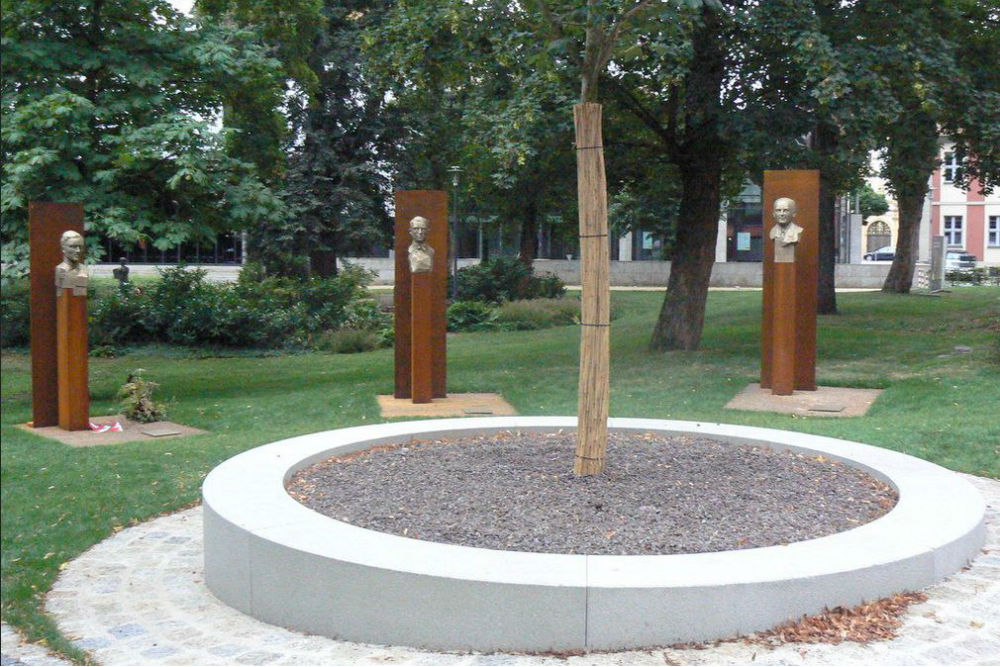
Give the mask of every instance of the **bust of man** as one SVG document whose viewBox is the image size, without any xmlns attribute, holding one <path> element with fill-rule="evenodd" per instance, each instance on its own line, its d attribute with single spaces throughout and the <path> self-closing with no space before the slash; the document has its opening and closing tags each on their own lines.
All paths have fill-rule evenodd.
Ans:
<svg viewBox="0 0 1000 667">
<path fill-rule="evenodd" d="M 409 226 L 409 232 L 411 239 L 411 243 L 408 249 L 410 268 L 412 273 L 419 273 L 430 272 L 433 267 L 434 249 L 426 242 L 429 230 L 429 221 L 420 215 L 412 219 Z"/>
<path fill-rule="evenodd" d="M 120 284 L 128 283 L 130 270 L 126 263 L 126 257 L 121 257 L 119 266 L 113 269 L 112 273 L 114 278 L 118 280 Z"/>
<path fill-rule="evenodd" d="M 68 230 L 61 235 L 60 243 L 63 256 L 63 261 L 55 267 L 55 282 L 57 297 L 65 289 L 72 289 L 73 295 L 85 297 L 89 280 L 89 275 L 86 267 L 83 263 L 85 248 L 83 236 L 79 232 Z"/>
<path fill-rule="evenodd" d="M 782 197 L 775 200 L 773 212 L 776 223 L 769 232 L 769 236 L 774 242 L 774 261 L 781 263 L 790 263 L 795 261 L 795 246 L 799 241 L 803 228 L 794 222 L 794 217 L 796 213 L 796 202 L 788 197 Z"/>
</svg>

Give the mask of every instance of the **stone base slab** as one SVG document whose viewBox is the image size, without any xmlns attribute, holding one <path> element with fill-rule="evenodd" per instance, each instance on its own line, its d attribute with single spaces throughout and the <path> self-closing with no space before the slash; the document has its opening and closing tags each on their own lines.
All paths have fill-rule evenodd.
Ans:
<svg viewBox="0 0 1000 667">
<path fill-rule="evenodd" d="M 56 440 L 72 447 L 85 447 L 122 444 L 132 442 L 153 440 L 208 433 L 208 431 L 167 421 L 144 423 L 135 422 L 118 415 L 91 417 L 89 422 L 100 425 L 120 423 L 123 431 L 106 431 L 102 433 L 93 430 L 77 431 L 66 431 L 57 426 L 35 428 L 29 424 L 18 425 L 20 428 L 36 435 Z"/>
<path fill-rule="evenodd" d="M 770 389 L 762 389 L 758 383 L 751 383 L 724 406 L 726 409 L 770 412 L 818 417 L 859 417 L 864 416 L 883 390 L 877 389 L 867 389 L 819 386 L 816 391 L 795 391 L 790 395 L 781 396 L 772 394 Z"/>
<path fill-rule="evenodd" d="M 517 411 L 498 394 L 492 393 L 465 393 L 463 394 L 449 394 L 444 398 L 435 398 L 429 403 L 413 403 L 411 399 L 398 399 L 390 395 L 381 395 L 377 397 L 381 412 L 381 417 L 385 419 L 405 417 L 468 417 L 509 416 L 517 415 Z"/>
</svg>

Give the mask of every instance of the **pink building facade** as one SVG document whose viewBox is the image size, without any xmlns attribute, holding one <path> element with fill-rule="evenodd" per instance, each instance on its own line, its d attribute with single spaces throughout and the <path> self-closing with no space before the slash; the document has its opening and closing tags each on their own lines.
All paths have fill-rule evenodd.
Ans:
<svg viewBox="0 0 1000 667">
<path fill-rule="evenodd" d="M 981 193 L 979 183 L 974 180 L 968 191 L 956 186 L 953 179 L 959 165 L 949 143 L 943 146 L 941 167 L 933 172 L 931 184 L 930 236 L 944 235 L 947 250 L 960 250 L 974 255 L 980 265 L 1000 265 L 1000 193 L 996 192 L 985 196 Z M 930 248 L 931 238 L 921 239 L 921 245 Z"/>
</svg>

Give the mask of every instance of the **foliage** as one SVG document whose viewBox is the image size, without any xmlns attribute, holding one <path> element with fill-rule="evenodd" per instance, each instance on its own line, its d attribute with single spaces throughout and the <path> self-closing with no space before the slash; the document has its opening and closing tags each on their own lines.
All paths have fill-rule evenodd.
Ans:
<svg viewBox="0 0 1000 667">
<path fill-rule="evenodd" d="M 142 423 L 148 423 L 163 420 L 166 416 L 166 405 L 153 401 L 153 394 L 160 384 L 144 379 L 140 374 L 146 371 L 140 368 L 129 373 L 124 384 L 118 390 L 117 397 L 121 402 L 120 406 L 123 416 L 130 420 Z"/>
<path fill-rule="evenodd" d="M 252 164 L 232 156 L 226 149 L 231 133 L 213 123 L 224 81 L 263 84 L 274 63 L 252 40 L 252 34 L 225 26 L 203 27 L 184 18 L 165 0 L 109 0 L 91 3 L 86 12 L 72 3 L 31 1 L 3 3 L 2 160 L 3 164 L 2 213 L 3 260 L 26 270 L 28 201 L 38 200 L 83 202 L 88 226 L 127 246 L 150 244 L 164 250 L 184 241 L 211 237 L 217 232 L 282 219 L 285 209 L 277 194 L 260 181 Z M 91 254 L 100 257 L 101 249 L 92 234 Z"/>
<path fill-rule="evenodd" d="M 580 302 L 578 298 L 570 297 L 560 298 L 542 298 L 507 302 L 500 305 L 497 312 L 496 320 L 499 327 L 505 330 L 532 330 L 580 323 Z"/>
<path fill-rule="evenodd" d="M 871 186 L 865 183 L 857 193 L 860 212 L 864 219 L 870 217 L 884 215 L 889 209 L 889 205 L 884 195 L 874 191 Z"/>
<path fill-rule="evenodd" d="M 387 244 L 391 225 L 385 204 L 391 193 L 384 161 L 395 133 L 395 118 L 384 111 L 386 96 L 367 73 L 367 61 L 361 51 L 361 34 L 380 23 L 387 3 L 382 0 L 293 0 L 275 11 L 274 3 L 257 0 L 200 0 L 197 7 L 218 24 L 233 23 L 257 31 L 264 43 L 275 50 L 289 83 L 287 89 L 261 99 L 255 89 L 232 89 L 226 115 L 249 136 L 259 138 L 256 146 L 244 141 L 240 152 L 266 158 L 276 165 L 270 170 L 282 183 L 289 215 L 281 219 L 272 219 L 249 229 L 251 253 L 273 274 L 299 276 L 312 271 L 322 276 L 335 273 L 335 258 L 350 252 L 370 251 L 374 246 Z M 288 131 L 275 127 L 273 120 L 279 107 L 285 111 L 281 123 Z"/>
<path fill-rule="evenodd" d="M 316 349 L 337 354 L 347 354 L 371 351 L 385 346 L 377 331 L 349 328 L 345 328 L 326 332 L 319 335 L 315 342 Z"/>
<path fill-rule="evenodd" d="M 286 278 L 269 278 L 259 282 L 217 283 L 206 280 L 206 272 L 178 266 L 162 270 L 160 277 L 143 288 L 132 285 L 91 291 L 88 318 L 90 347 L 113 350 L 122 346 L 159 342 L 174 345 L 265 348 L 309 346 L 316 335 L 342 327 L 374 332 L 382 343 L 392 340 L 390 317 L 367 298 L 365 288 L 372 276 L 361 267 L 350 266 L 337 276 L 300 281 Z M 13 287 L 3 292 L 4 347 L 27 343 L 28 313 L 28 288 Z"/>
<path fill-rule="evenodd" d="M 0 285 L 0 348 L 29 345 L 30 339 L 30 286 L 27 278 L 17 280 L 4 280 Z"/>
<path fill-rule="evenodd" d="M 463 331 L 482 331 L 499 329 L 497 307 L 494 303 L 484 301 L 470 300 L 468 301 L 456 301 L 449 305 L 447 312 L 447 329 L 452 332 Z"/>
<path fill-rule="evenodd" d="M 557 276 L 550 274 L 541 276 L 535 275 L 532 264 L 516 258 L 499 257 L 476 264 L 460 268 L 457 274 L 457 292 L 459 301 L 481 301 L 497 303 L 522 299 L 553 298 L 561 296 L 565 291 L 565 286 Z"/>
<path fill-rule="evenodd" d="M 995 285 L 1000 286 L 1000 267 L 980 267 L 965 269 L 948 270 L 945 275 L 945 279 L 950 283 L 954 284 L 969 285 Z"/>
</svg>

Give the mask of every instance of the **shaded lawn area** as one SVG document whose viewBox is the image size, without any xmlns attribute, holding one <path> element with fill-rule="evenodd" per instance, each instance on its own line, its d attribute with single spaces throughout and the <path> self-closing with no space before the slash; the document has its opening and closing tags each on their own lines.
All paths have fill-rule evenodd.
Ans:
<svg viewBox="0 0 1000 667">
<path fill-rule="evenodd" d="M 113 359 L 90 359 L 92 415 L 116 413 L 114 395 L 129 371 L 142 367 L 144 376 L 161 384 L 159 397 L 170 401 L 169 419 L 210 431 L 207 435 L 77 450 L 15 428 L 30 419 L 30 361 L 23 351 L 2 355 L 2 611 L 4 620 L 79 661 L 86 657 L 71 647 L 39 609 L 62 564 L 121 528 L 196 503 L 203 478 L 220 461 L 249 448 L 284 437 L 380 420 L 375 396 L 393 391 L 392 350 L 353 355 L 306 354 L 255 356 L 243 352 L 224 357 L 205 357 L 204 352 L 150 347 Z M 656 292 L 614 292 L 617 317 L 612 328 L 612 416 L 663 418 L 748 424 L 823 434 L 906 452 L 956 470 L 1000 479 L 1000 289 L 966 287 L 938 297 L 853 293 L 839 295 L 840 315 L 819 317 L 817 380 L 822 385 L 881 388 L 885 390 L 866 417 L 850 419 L 810 418 L 723 410 L 723 405 L 759 375 L 760 291 L 711 292 L 702 347 L 698 352 L 648 353 L 647 344 L 663 295 Z M 449 392 L 499 392 L 523 415 L 575 414 L 579 336 L 574 326 L 539 331 L 469 333 L 449 337 Z M 957 346 L 970 347 L 972 352 L 955 352 Z"/>
</svg>

